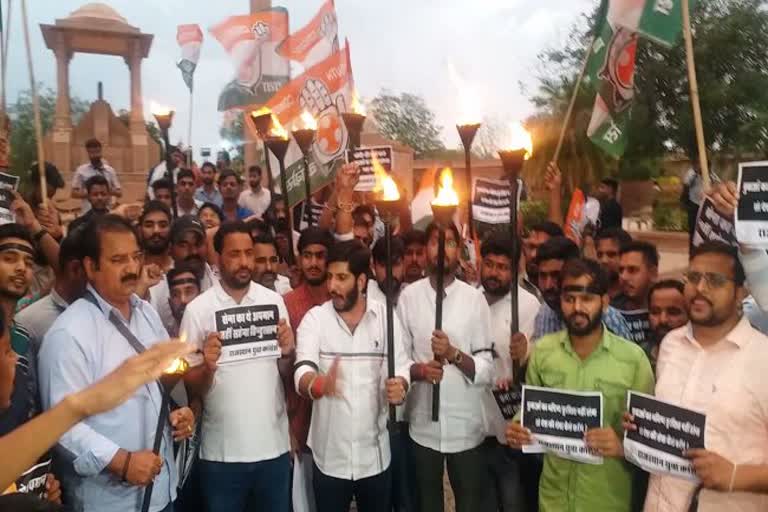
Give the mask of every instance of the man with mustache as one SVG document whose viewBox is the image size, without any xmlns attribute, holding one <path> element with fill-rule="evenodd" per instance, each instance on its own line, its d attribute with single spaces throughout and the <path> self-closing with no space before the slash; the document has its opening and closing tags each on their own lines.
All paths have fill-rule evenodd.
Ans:
<svg viewBox="0 0 768 512">
<path fill-rule="evenodd" d="M 369 280 L 367 286 L 367 296 L 369 300 L 375 300 L 386 305 L 386 262 L 387 258 L 386 249 L 386 242 L 384 238 L 380 238 L 374 245 L 372 250 L 373 270 L 374 279 Z M 394 236 L 391 241 L 392 279 L 392 289 L 393 299 L 396 305 L 399 294 L 403 286 L 404 269 L 403 260 L 405 249 L 402 237 Z"/>
<path fill-rule="evenodd" d="M 545 221 L 533 225 L 530 229 L 528 235 L 523 241 L 523 253 L 525 264 L 525 274 L 522 284 L 525 289 L 539 297 L 538 287 L 538 268 L 536 262 L 539 248 L 547 241 L 556 237 L 564 237 L 564 233 L 561 227 L 553 222 Z"/>
<path fill-rule="evenodd" d="M 620 311 L 625 318 L 631 329 L 629 340 L 639 344 L 645 340 L 649 329 L 648 312 L 648 301 L 650 288 L 658 277 L 659 254 L 657 249 L 653 244 L 643 241 L 634 241 L 621 248 L 620 275 L 621 294 L 612 299 L 611 305 Z"/>
<path fill-rule="evenodd" d="M 561 281 L 561 272 L 566 262 L 579 257 L 579 250 L 575 243 L 564 237 L 556 237 L 547 241 L 538 249 L 536 264 L 538 268 L 538 286 L 544 300 L 536 316 L 534 330 L 532 337 L 533 342 L 546 335 L 565 329 L 564 318 L 560 309 Z M 626 339 L 632 334 L 626 321 L 619 311 L 609 306 L 604 315 L 604 321 L 607 328 L 615 334 Z"/>
<path fill-rule="evenodd" d="M 621 251 L 622 247 L 632 242 L 631 235 L 622 229 L 616 228 L 600 229 L 595 238 L 596 260 L 602 264 L 608 276 L 609 282 L 609 295 L 612 299 L 621 293 L 621 285 L 619 279 L 619 274 L 621 258 Z"/>
<path fill-rule="evenodd" d="M 423 278 L 426 268 L 426 251 L 427 241 L 425 233 L 420 230 L 413 229 L 404 233 L 402 237 L 405 248 L 403 259 L 404 273 L 403 284 L 410 284 Z"/>
<path fill-rule="evenodd" d="M 660 345 L 665 336 L 673 330 L 683 326 L 688 322 L 684 292 L 684 283 L 677 280 L 670 279 L 657 282 L 651 288 L 649 294 L 649 335 L 641 345 L 655 370 Z"/>
<path fill-rule="evenodd" d="M 179 328 L 187 305 L 201 293 L 201 280 L 196 268 L 185 261 L 166 272 L 166 280 L 169 290 L 169 305 L 176 323 L 176 327 L 174 331 L 168 331 L 173 336 L 179 336 Z"/>
<path fill-rule="evenodd" d="M 273 237 L 268 234 L 261 234 L 254 237 L 254 270 L 252 278 L 254 282 L 258 283 L 267 288 L 276 292 L 282 296 L 291 291 L 290 283 L 288 278 L 282 275 L 277 273 L 279 262 L 276 243 Z M 253 236 L 253 227 L 249 221 L 248 226 L 251 231 Z"/>
<path fill-rule="evenodd" d="M 398 303 L 398 313 L 412 342 L 412 359 L 417 362 L 411 368 L 412 389 L 408 405 L 415 485 L 418 492 L 418 510 L 430 512 L 443 511 L 443 476 L 446 463 L 456 500 L 457 512 L 489 510 L 489 500 L 487 471 L 481 447 L 485 435 L 482 414 L 482 398 L 492 380 L 492 342 L 490 334 L 490 311 L 481 291 L 457 278 L 461 239 L 454 223 L 445 229 L 445 252 L 444 297 L 441 330 L 435 330 L 435 291 L 438 267 L 438 240 L 440 227 L 433 223 L 426 228 L 427 240 L 428 277 L 407 286 L 401 294 Z M 432 422 L 432 389 L 435 382 L 441 382 L 439 421 Z"/>
<path fill-rule="evenodd" d="M 317 508 L 323 512 L 348 512 L 353 495 L 360 512 L 391 512 L 390 496 L 392 483 L 390 446 L 387 428 L 387 404 L 397 405 L 404 402 L 409 384 L 411 361 L 405 353 L 403 325 L 396 319 L 393 324 L 395 376 L 389 379 L 387 371 L 387 346 L 386 307 L 382 302 L 369 300 L 366 296 L 370 251 L 357 240 L 334 244 L 328 258 L 328 286 L 332 300 L 312 309 L 305 317 L 298 334 L 296 369 L 294 379 L 297 391 L 313 401 L 313 414 L 309 439 L 315 462 L 313 478 Z M 332 360 L 323 354 L 338 354 Z"/>
<path fill-rule="evenodd" d="M 221 208 L 223 201 L 221 194 L 217 187 L 215 182 L 216 178 L 216 168 L 214 164 L 210 162 L 204 162 L 201 167 L 201 172 L 202 186 L 197 189 L 194 198 L 204 203 L 211 203 Z"/>
<path fill-rule="evenodd" d="M 688 454 L 704 489 L 698 490 L 695 482 L 661 475 L 651 475 L 645 506 L 646 511 L 662 512 L 688 510 L 693 498 L 698 495 L 698 511 L 737 510 L 751 512 L 767 510 L 768 441 L 764 433 L 768 430 L 768 388 L 763 377 L 768 363 L 768 338 L 752 327 L 742 312 L 741 305 L 748 292 L 745 286 L 745 273 L 736 249 L 720 242 L 706 242 L 694 249 L 685 278 L 685 297 L 689 320 L 687 325 L 672 331 L 665 337 L 659 351 L 655 394 L 659 398 L 707 415 L 706 448 L 689 450 Z"/>
<path fill-rule="evenodd" d="M 141 246 L 144 256 L 144 265 L 157 265 L 163 273 L 173 266 L 173 260 L 169 254 L 170 242 L 170 231 L 172 220 L 172 213 L 168 205 L 158 200 L 152 200 L 145 204 L 139 220 L 138 229 Z"/>
<path fill-rule="evenodd" d="M 104 215 L 109 212 L 110 201 L 109 186 L 108 180 L 103 175 L 94 175 L 85 181 L 86 197 L 91 208 L 84 214 L 77 218 L 69 224 L 68 230 L 74 230 L 96 217 Z"/>
<path fill-rule="evenodd" d="M 569 460 L 550 453 L 544 454 L 544 464 L 539 487 L 539 511 L 544 512 L 558 512 L 566 510 L 632 511 L 633 481 L 633 467 L 624 458 L 621 438 L 623 413 L 628 389 L 652 394 L 654 383 L 653 374 L 648 360 L 640 347 L 611 333 L 603 324 L 603 316 L 608 307 L 607 279 L 599 263 L 593 260 L 571 259 L 562 268 L 561 308 L 567 330 L 548 335 L 537 341 L 528 363 L 526 381 L 527 385 L 576 391 L 600 391 L 603 396 L 603 428 L 586 430 L 585 439 L 588 446 L 604 458 L 603 464 L 591 465 Z M 534 441 L 531 433 L 516 420 L 507 425 L 507 438 L 510 445 L 519 449 Z"/>
<path fill-rule="evenodd" d="M 85 148 L 89 158 L 89 162 L 79 166 L 73 175 L 71 190 L 71 197 L 74 199 L 82 199 L 81 215 L 88 212 L 91 206 L 87 199 L 88 194 L 85 188 L 85 184 L 88 179 L 94 176 L 101 176 L 108 180 L 110 196 L 122 197 L 122 189 L 116 171 L 102 159 L 102 146 L 99 140 L 93 138 L 86 141 Z"/>
<path fill-rule="evenodd" d="M 221 279 L 187 306 L 181 327 L 191 342 L 203 351 L 203 355 L 190 358 L 191 369 L 184 377 L 192 396 L 202 398 L 205 402 L 199 465 L 202 492 L 209 512 L 241 512 L 254 509 L 245 505 L 249 499 L 255 500 L 260 509 L 278 512 L 288 512 L 290 508 L 291 467 L 288 420 L 282 378 L 290 379 L 295 359 L 295 343 L 283 299 L 276 293 L 252 281 L 254 262 L 254 243 L 247 225 L 241 221 L 223 223 L 214 237 L 214 248 L 219 255 Z M 240 319 L 237 325 L 248 330 L 250 313 L 262 314 L 254 309 L 272 306 L 277 313 L 273 334 L 281 355 L 277 357 L 262 357 L 256 352 L 237 361 L 218 361 L 222 351 L 222 326 L 216 321 L 217 316 L 231 315 Z M 260 324 L 269 329 L 272 324 L 254 320 L 250 327 Z"/>
<path fill-rule="evenodd" d="M 128 359 L 169 337 L 154 309 L 135 294 L 141 271 L 142 258 L 137 237 L 131 225 L 121 217 L 108 214 L 86 225 L 82 245 L 83 263 L 89 283 L 85 296 L 68 307 L 56 321 L 45 337 L 39 357 L 41 393 L 44 407 L 51 408 L 69 395 L 86 387 L 105 376 Z M 68 505 L 73 511 L 104 510 L 115 512 L 133 512 L 142 498 L 145 486 L 154 481 L 151 510 L 171 512 L 176 495 L 177 472 L 173 460 L 173 441 L 189 437 L 194 430 L 194 416 L 189 408 L 181 408 L 171 412 L 164 430 L 160 455 L 153 454 L 152 447 L 162 401 L 160 386 L 153 383 L 139 389 L 122 405 L 111 411 L 88 418 L 63 435 L 58 444 L 65 469 L 63 480 Z"/>
<path fill-rule="evenodd" d="M 512 241 L 506 232 L 494 231 L 482 242 L 480 276 L 483 291 L 491 312 L 491 335 L 494 353 L 494 381 L 499 387 L 506 388 L 513 379 L 513 359 L 523 363 L 527 360 L 529 349 L 527 341 L 533 332 L 534 320 L 540 306 L 539 300 L 516 282 L 518 298 L 518 314 L 521 334 L 511 336 L 510 326 L 511 318 L 511 293 L 513 270 L 520 261 L 520 247 L 513 256 Z M 527 499 L 523 494 L 528 485 L 520 486 L 531 472 L 531 468 L 521 469 L 526 462 L 508 450 L 505 434 L 506 423 L 489 387 L 483 397 L 483 412 L 486 425 L 486 439 L 484 444 L 485 458 L 492 482 L 490 488 L 494 509 L 506 512 L 525 510 L 526 502 L 534 501 L 535 495 Z M 527 481 L 531 488 L 536 488 L 536 478 Z"/>
</svg>

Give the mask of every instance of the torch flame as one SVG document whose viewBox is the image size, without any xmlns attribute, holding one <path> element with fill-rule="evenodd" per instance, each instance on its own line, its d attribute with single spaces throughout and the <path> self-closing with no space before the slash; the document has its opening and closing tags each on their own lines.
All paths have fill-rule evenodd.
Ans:
<svg viewBox="0 0 768 512">
<path fill-rule="evenodd" d="M 525 160 L 528 160 L 533 154 L 533 142 L 530 133 L 525 129 L 521 123 L 518 122 L 510 125 L 509 130 L 510 134 L 509 143 L 505 149 L 510 150 L 514 150 L 525 149 L 526 151 Z"/>
<path fill-rule="evenodd" d="M 448 65 L 449 77 L 452 83 L 458 92 L 458 105 L 459 109 L 458 122 L 458 126 L 464 126 L 482 123 L 480 114 L 481 110 L 480 100 L 481 94 L 478 93 L 477 88 L 467 82 L 459 73 L 450 59 Z"/>
<path fill-rule="evenodd" d="M 388 174 L 379 161 L 375 151 L 372 151 L 371 162 L 376 180 L 376 184 L 373 192 L 380 193 L 381 201 L 396 201 L 400 199 L 399 191 L 395 182 L 392 177 Z"/>
<path fill-rule="evenodd" d="M 356 89 L 353 94 L 351 105 L 351 109 L 353 113 L 365 116 L 366 112 L 364 105 L 360 101 L 359 96 Z"/>
<path fill-rule="evenodd" d="M 163 373 L 169 375 L 181 375 L 185 373 L 189 368 L 189 364 L 185 359 L 181 358 L 175 358 L 172 362 L 164 371 Z M 177 339 L 182 343 L 186 343 L 187 339 L 186 332 L 182 331 Z"/>
<path fill-rule="evenodd" d="M 277 117 L 272 113 L 272 125 L 268 136 L 277 138 L 286 139 L 288 138 L 288 133 L 282 125 Z"/>
<path fill-rule="evenodd" d="M 458 205 L 459 201 L 457 193 L 453 187 L 453 176 L 451 168 L 444 168 L 440 174 L 438 193 L 432 203 L 434 206 L 451 206 Z"/>
<path fill-rule="evenodd" d="M 153 115 L 162 116 L 166 116 L 172 114 L 172 109 L 168 107 L 152 101 L 150 103 L 150 110 Z"/>
<path fill-rule="evenodd" d="M 305 110 L 302 113 L 300 117 L 302 125 L 303 125 L 303 129 L 313 130 L 317 130 L 317 122 L 311 114 Z"/>
<path fill-rule="evenodd" d="M 271 112 L 270 108 L 266 107 L 267 106 L 263 106 L 257 110 L 252 112 L 251 114 L 253 117 L 257 117 L 266 114 L 270 114 Z"/>
</svg>

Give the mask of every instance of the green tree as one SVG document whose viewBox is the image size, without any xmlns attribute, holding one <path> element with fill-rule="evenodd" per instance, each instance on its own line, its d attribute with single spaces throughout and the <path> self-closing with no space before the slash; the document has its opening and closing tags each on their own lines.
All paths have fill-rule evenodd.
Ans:
<svg viewBox="0 0 768 512">
<path fill-rule="evenodd" d="M 382 135 L 412 148 L 418 157 L 445 149 L 440 139 L 441 127 L 436 124 L 434 114 L 429 108 L 422 97 L 408 93 L 402 93 L 398 96 L 387 90 L 383 90 L 370 103 L 370 109 L 378 129 Z"/>
<path fill-rule="evenodd" d="M 32 94 L 30 90 L 20 92 L 14 104 L 9 104 L 8 111 L 11 122 L 10 144 L 11 150 L 11 172 L 22 177 L 26 175 L 32 163 L 37 160 L 36 132 L 35 134 Z M 38 84 L 38 95 L 42 130 L 45 135 L 52 127 L 55 113 L 56 93 L 51 89 Z M 77 123 L 80 119 L 89 109 L 89 102 L 73 96 L 70 101 L 70 106 L 73 123 Z"/>
</svg>

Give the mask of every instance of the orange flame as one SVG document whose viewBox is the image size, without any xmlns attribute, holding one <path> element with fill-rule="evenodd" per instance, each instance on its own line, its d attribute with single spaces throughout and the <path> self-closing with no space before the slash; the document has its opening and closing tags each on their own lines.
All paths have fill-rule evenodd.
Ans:
<svg viewBox="0 0 768 512">
<path fill-rule="evenodd" d="M 274 137 L 278 138 L 287 139 L 288 137 L 288 133 L 282 125 L 277 117 L 272 113 L 272 125 L 269 134 L 270 137 Z"/>
<path fill-rule="evenodd" d="M 266 114 L 270 114 L 271 112 L 270 108 L 266 107 L 267 106 L 263 106 L 257 110 L 252 112 L 251 115 L 254 117 L 260 116 Z"/>
<path fill-rule="evenodd" d="M 376 181 L 376 185 L 373 192 L 380 193 L 381 201 L 396 201 L 400 199 L 400 194 L 396 184 L 392 177 L 388 174 L 379 161 L 375 151 L 372 151 L 371 161 Z"/>
<path fill-rule="evenodd" d="M 533 154 L 533 144 L 531 134 L 525 129 L 521 123 L 517 122 L 509 126 L 509 142 L 504 149 L 509 150 L 514 150 L 525 149 L 526 151 L 525 160 L 528 160 Z"/>
<path fill-rule="evenodd" d="M 445 167 L 440 173 L 440 183 L 438 189 L 438 193 L 432 202 L 433 205 L 438 206 L 454 206 L 459 204 L 458 194 L 453 187 L 453 174 L 451 168 Z"/>
<path fill-rule="evenodd" d="M 164 371 L 163 373 L 167 375 L 183 375 L 189 368 L 189 363 L 185 359 L 181 358 L 175 358 L 172 362 Z M 186 332 L 182 331 L 177 340 L 186 344 L 187 338 Z"/>
<path fill-rule="evenodd" d="M 300 117 L 303 129 L 313 130 L 317 130 L 317 122 L 311 114 L 305 110 L 302 113 Z"/>
<path fill-rule="evenodd" d="M 173 110 L 169 107 L 160 104 L 152 101 L 150 103 L 150 110 L 153 115 L 160 116 L 167 116 L 173 113 Z"/>
<path fill-rule="evenodd" d="M 351 109 L 353 113 L 365 116 L 366 115 L 366 111 L 365 107 L 360 100 L 356 89 L 353 94 L 351 105 Z"/>
</svg>

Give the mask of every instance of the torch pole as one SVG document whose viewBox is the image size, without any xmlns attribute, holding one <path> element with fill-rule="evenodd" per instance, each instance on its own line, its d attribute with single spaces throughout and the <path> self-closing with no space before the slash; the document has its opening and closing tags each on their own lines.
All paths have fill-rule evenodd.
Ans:
<svg viewBox="0 0 768 512">
<path fill-rule="evenodd" d="M 288 193 L 286 172 L 284 158 L 280 158 L 279 161 L 280 171 L 281 189 L 287 217 L 288 225 L 288 231 L 287 235 L 288 239 L 288 246 L 287 263 L 292 266 L 295 262 L 293 247 L 293 232 L 294 228 L 293 219 L 293 213 L 288 200 Z"/>
<path fill-rule="evenodd" d="M 156 456 L 160 454 L 160 449 L 163 437 L 163 432 L 168 421 L 169 411 L 169 399 L 170 391 L 167 386 L 160 384 L 160 386 L 163 392 L 162 395 L 161 407 L 156 428 L 153 447 L 153 452 Z M 150 505 L 154 481 L 151 481 L 145 489 L 142 505 L 142 512 L 148 512 Z"/>
<path fill-rule="evenodd" d="M 386 273 L 386 311 L 387 333 L 387 354 L 388 376 L 391 379 L 395 377 L 395 358 L 394 335 L 394 312 L 393 271 L 391 247 L 392 241 L 392 234 L 391 219 L 388 215 L 385 224 Z M 391 433 L 396 427 L 396 407 L 390 403 L 388 426 Z"/>
<path fill-rule="evenodd" d="M 311 227 L 313 223 L 312 221 L 311 200 L 311 192 L 309 160 L 308 155 L 304 153 L 303 157 L 304 175 L 305 197 L 304 208 L 307 219 L 307 226 Z"/>
<path fill-rule="evenodd" d="M 481 125 L 480 123 L 457 125 L 457 129 L 464 148 L 465 158 L 465 178 L 467 194 L 469 234 L 470 239 L 474 241 L 475 235 L 472 202 L 472 178 L 471 155 L 471 148 L 475 137 Z"/>
<path fill-rule="evenodd" d="M 444 228 L 440 225 L 438 231 L 438 245 L 436 287 L 436 297 L 435 330 L 442 330 L 442 316 L 444 293 L 445 255 L 445 248 L 446 240 Z M 435 422 L 439 421 L 440 400 L 440 383 L 433 383 L 432 416 L 432 421 Z M 435 360 L 442 362 L 436 355 Z"/>
<path fill-rule="evenodd" d="M 170 184 L 170 191 L 172 206 L 172 211 L 174 218 L 178 218 L 178 211 L 176 189 L 176 184 L 173 175 L 173 170 L 171 169 L 172 159 L 170 151 L 170 146 L 168 128 L 161 128 L 162 135 L 165 148 L 165 159 L 166 169 L 165 178 Z"/>
<path fill-rule="evenodd" d="M 26 0 L 22 0 L 21 3 L 23 28 L 28 70 L 32 100 L 35 135 L 39 177 L 39 183 L 41 194 L 42 205 L 47 208 L 48 204 L 47 182 L 45 168 L 45 161 L 42 126 L 39 100 L 33 66 L 27 18 L 27 7 Z"/>
<path fill-rule="evenodd" d="M 267 183 L 268 189 L 270 193 L 270 197 L 274 198 L 275 193 L 274 186 L 274 181 L 272 173 L 271 166 L 270 156 L 268 148 L 266 141 L 263 141 L 263 148 L 265 159 L 265 167 L 267 174 L 268 178 Z"/>
</svg>

